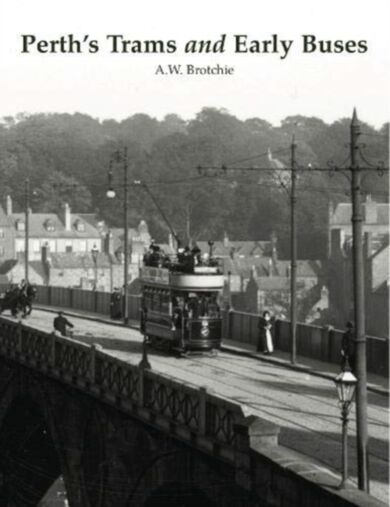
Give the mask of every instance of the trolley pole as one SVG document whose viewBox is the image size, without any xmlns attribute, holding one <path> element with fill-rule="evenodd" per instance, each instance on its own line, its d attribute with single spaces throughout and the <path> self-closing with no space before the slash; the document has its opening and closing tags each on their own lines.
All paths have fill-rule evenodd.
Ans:
<svg viewBox="0 0 390 507">
<path fill-rule="evenodd" d="M 25 181 L 25 282 L 28 283 L 29 277 L 29 216 L 30 210 L 29 212 L 30 204 L 30 187 L 29 180 L 28 177 Z"/>
<path fill-rule="evenodd" d="M 296 322 L 297 318 L 296 313 L 296 279 L 297 257 L 297 240 L 296 217 L 296 168 L 296 148 L 295 137 L 293 134 L 291 146 L 291 174 L 290 207 L 291 205 L 290 214 L 291 223 L 290 226 L 290 239 L 291 243 L 290 247 L 291 253 L 290 284 L 290 324 L 291 346 L 291 363 L 295 365 L 296 359 Z"/>
<path fill-rule="evenodd" d="M 357 141 L 360 134 L 360 125 L 354 108 L 350 129 L 351 170 L 352 176 L 351 181 L 352 185 L 352 222 L 353 244 L 353 286 L 356 356 L 356 374 L 358 381 L 356 393 L 357 452 L 358 462 L 358 488 L 369 493 L 368 462 L 367 396 L 366 349 L 365 322 L 364 279 L 363 245 L 362 236 L 362 220 L 363 222 L 361 195 L 361 172 L 358 162 L 358 153 L 359 147 Z"/>
<path fill-rule="evenodd" d="M 124 324 L 127 325 L 129 321 L 128 310 L 128 275 L 129 259 L 128 236 L 128 193 L 129 189 L 128 180 L 128 157 L 127 148 L 125 145 L 123 153 L 124 186 L 124 311 L 123 316 Z"/>
</svg>

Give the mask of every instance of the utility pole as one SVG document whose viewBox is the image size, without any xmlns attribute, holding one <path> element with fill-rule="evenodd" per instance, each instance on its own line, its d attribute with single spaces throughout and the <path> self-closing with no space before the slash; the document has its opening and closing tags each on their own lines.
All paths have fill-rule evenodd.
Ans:
<svg viewBox="0 0 390 507">
<path fill-rule="evenodd" d="M 296 180 L 297 176 L 296 171 L 297 171 L 296 162 L 296 148 L 295 137 L 293 134 L 291 146 L 291 170 L 290 211 L 291 229 L 290 233 L 291 247 L 290 245 L 291 253 L 290 286 L 290 314 L 291 354 L 291 363 L 295 365 L 296 359 L 296 322 L 297 318 L 296 313 L 296 279 L 297 257 L 297 239 L 296 216 Z"/>
<path fill-rule="evenodd" d="M 29 180 L 28 177 L 25 181 L 25 282 L 28 283 L 29 279 L 29 219 L 30 209 L 29 211 L 30 205 L 30 187 Z"/>
<path fill-rule="evenodd" d="M 124 324 L 127 325 L 129 321 L 128 310 L 128 275 L 129 259 L 128 236 L 128 172 L 128 155 L 127 148 L 125 145 L 123 152 L 123 159 L 124 181 L 124 318 Z"/>
<path fill-rule="evenodd" d="M 358 460 L 358 488 L 369 493 L 368 462 L 367 396 L 366 349 L 365 322 L 364 279 L 362 224 L 363 220 L 361 196 L 361 172 L 358 161 L 359 146 L 357 141 L 360 134 L 360 125 L 354 108 L 350 129 L 350 148 L 351 164 L 352 216 L 353 250 L 353 287 L 356 353 L 356 374 L 358 381 L 356 393 L 357 452 Z"/>
<path fill-rule="evenodd" d="M 116 152 L 114 158 L 116 162 L 123 162 L 123 167 L 124 179 L 123 184 L 124 192 L 123 209 L 124 215 L 123 219 L 124 225 L 124 251 L 123 292 L 123 316 L 124 324 L 127 325 L 129 321 L 128 310 L 128 279 L 129 259 L 128 236 L 128 195 L 129 191 L 128 176 L 128 150 L 126 146 L 123 149 L 123 155 L 120 151 Z M 111 199 L 116 197 L 116 193 L 112 185 L 112 177 L 113 179 L 112 168 L 113 160 L 110 160 L 108 175 L 109 188 L 106 193 L 106 196 Z"/>
</svg>

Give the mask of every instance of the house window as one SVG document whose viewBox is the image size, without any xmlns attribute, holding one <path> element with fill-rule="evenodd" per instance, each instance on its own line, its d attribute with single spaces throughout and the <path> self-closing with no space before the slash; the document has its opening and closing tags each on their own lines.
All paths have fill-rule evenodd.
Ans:
<svg viewBox="0 0 390 507">
<path fill-rule="evenodd" d="M 67 253 L 71 253 L 73 251 L 73 247 L 72 242 L 66 242 L 65 247 L 65 252 Z"/>
<path fill-rule="evenodd" d="M 33 240 L 32 245 L 33 252 L 36 253 L 40 252 L 40 244 L 39 240 Z"/>
<path fill-rule="evenodd" d="M 24 252 L 25 248 L 25 241 L 22 239 L 17 239 L 15 245 L 16 252 Z"/>
<path fill-rule="evenodd" d="M 78 219 L 75 223 L 75 227 L 78 233 L 79 232 L 85 232 L 85 224 L 79 220 Z"/>
<path fill-rule="evenodd" d="M 49 232 L 53 232 L 55 231 L 55 227 L 53 221 L 51 219 L 47 219 L 44 225 L 47 231 Z"/>
<path fill-rule="evenodd" d="M 17 231 L 25 231 L 25 222 L 21 220 L 17 220 L 16 223 L 16 227 Z"/>
</svg>

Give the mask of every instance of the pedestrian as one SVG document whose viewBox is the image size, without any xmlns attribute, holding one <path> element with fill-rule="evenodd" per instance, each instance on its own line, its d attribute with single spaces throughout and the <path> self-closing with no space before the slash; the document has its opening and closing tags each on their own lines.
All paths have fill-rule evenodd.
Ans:
<svg viewBox="0 0 390 507">
<path fill-rule="evenodd" d="M 63 336 L 67 336 L 67 328 L 73 328 L 74 326 L 72 323 L 65 318 L 63 312 L 59 312 L 57 317 L 54 318 L 53 325 L 55 330 L 59 332 Z"/>
<path fill-rule="evenodd" d="M 266 354 L 271 355 L 274 350 L 272 336 L 271 331 L 272 327 L 271 318 L 270 312 L 266 310 L 260 318 L 258 324 L 259 334 L 257 347 L 257 351 Z"/>
<path fill-rule="evenodd" d="M 346 330 L 342 336 L 341 351 L 341 367 L 343 371 L 349 366 L 353 373 L 355 373 L 356 364 L 355 343 L 355 333 L 353 324 L 350 320 L 346 324 Z"/>
<path fill-rule="evenodd" d="M 116 319 L 121 318 L 122 311 L 121 306 L 121 301 L 122 297 L 118 288 L 116 286 L 110 296 L 110 318 L 112 319 Z"/>
</svg>

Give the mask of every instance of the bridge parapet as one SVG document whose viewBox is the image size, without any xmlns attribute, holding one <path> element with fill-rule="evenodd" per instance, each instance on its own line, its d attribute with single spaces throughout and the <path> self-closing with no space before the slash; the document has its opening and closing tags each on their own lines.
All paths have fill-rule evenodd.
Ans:
<svg viewBox="0 0 390 507">
<path fill-rule="evenodd" d="M 245 424 L 246 419 L 242 406 L 208 392 L 205 388 L 189 384 L 183 384 L 172 378 L 121 360 L 108 353 L 100 345 L 89 345 L 76 340 L 41 331 L 24 324 L 13 322 L 8 319 L 0 318 L 0 353 L 4 356 L 75 387 L 155 427 L 208 453 L 233 463 L 236 456 L 238 428 Z M 277 444 L 278 428 L 272 424 L 273 430 L 269 435 L 269 443 Z"/>
</svg>

